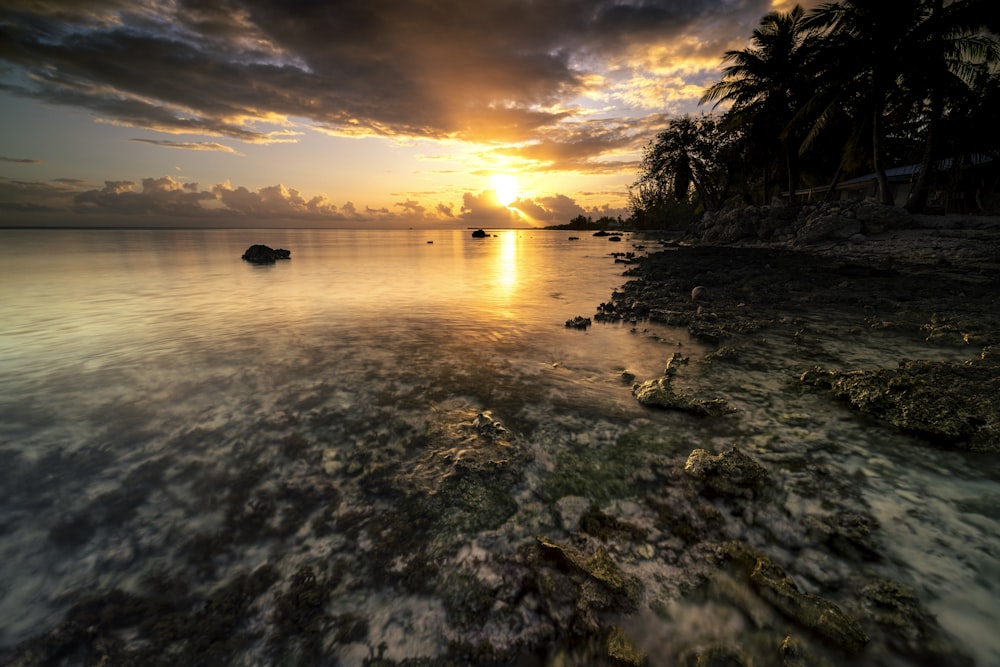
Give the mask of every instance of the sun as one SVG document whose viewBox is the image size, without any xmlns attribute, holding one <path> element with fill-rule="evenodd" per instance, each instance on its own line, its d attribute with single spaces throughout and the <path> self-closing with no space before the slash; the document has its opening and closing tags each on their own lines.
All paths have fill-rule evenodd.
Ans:
<svg viewBox="0 0 1000 667">
<path fill-rule="evenodd" d="M 508 206 L 519 197 L 517 180 L 514 175 L 508 174 L 496 174 L 491 178 L 491 183 L 496 195 L 497 199 L 501 205 Z"/>
</svg>

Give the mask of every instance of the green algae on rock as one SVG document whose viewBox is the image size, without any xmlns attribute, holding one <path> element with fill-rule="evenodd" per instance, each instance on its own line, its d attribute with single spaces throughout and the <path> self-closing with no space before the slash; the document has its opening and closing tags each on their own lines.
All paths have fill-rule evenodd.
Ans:
<svg viewBox="0 0 1000 667">
<path fill-rule="evenodd" d="M 488 412 L 476 412 L 470 409 L 457 409 L 445 412 L 429 425 L 425 437 L 427 449 L 416 463 L 393 482 L 405 492 L 413 496 L 415 502 L 424 506 L 429 514 L 457 529 L 475 531 L 497 527 L 518 509 L 509 490 L 519 479 L 526 456 L 516 437 Z"/>
<path fill-rule="evenodd" d="M 827 389 L 837 398 L 845 400 L 860 411 L 885 421 L 903 431 L 917 434 L 940 444 L 977 451 L 1000 452 L 1000 366 L 987 347 L 981 357 L 960 364 L 934 361 L 901 361 L 897 369 L 858 370 L 845 372 L 814 367 L 802 373 L 799 380 L 805 384 Z"/>
</svg>

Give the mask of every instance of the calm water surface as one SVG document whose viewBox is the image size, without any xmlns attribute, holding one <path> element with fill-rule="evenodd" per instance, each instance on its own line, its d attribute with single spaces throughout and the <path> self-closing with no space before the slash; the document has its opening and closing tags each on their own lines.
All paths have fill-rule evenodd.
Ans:
<svg viewBox="0 0 1000 667">
<path fill-rule="evenodd" d="M 57 625 L 71 604 L 86 592 L 140 588 L 153 571 L 185 579 L 197 595 L 241 572 L 269 562 L 285 577 L 308 561 L 362 561 L 371 545 L 312 530 L 323 508 L 310 508 L 309 522 L 233 539 L 233 545 L 193 557 L 233 516 L 231 489 L 248 484 L 254 498 L 273 498 L 319 478 L 340 497 L 382 503 L 373 491 L 355 488 L 352 451 L 393 458 L 439 415 L 489 412 L 525 441 L 534 459 L 517 499 L 519 512 L 499 530 L 470 538 L 467 550 L 447 557 L 463 564 L 489 561 L 488 551 L 510 552 L 539 534 L 561 535 L 560 512 L 541 488 L 571 452 L 598 462 L 626 434 L 656 431 L 681 460 L 696 446 L 722 450 L 737 442 L 780 476 L 790 514 L 808 515 L 856 505 L 875 515 L 891 561 L 878 567 L 915 589 L 952 638 L 983 665 L 1000 664 L 998 590 L 1000 583 L 997 466 L 981 459 L 942 453 L 858 419 L 820 397 L 772 379 L 815 363 L 786 341 L 758 341 L 769 379 L 748 369 L 714 366 L 687 371 L 690 386 L 729 399 L 742 417 L 722 424 L 640 408 L 620 374 L 626 369 L 641 379 L 657 377 L 675 350 L 698 360 L 707 351 L 679 330 L 598 325 L 582 332 L 563 325 L 576 315 L 590 316 L 625 279 L 608 253 L 632 247 L 588 236 L 569 242 L 566 232 L 500 231 L 493 238 L 473 240 L 467 231 L 149 230 L 0 231 L 5 254 L 0 276 L 0 645 L 5 648 Z M 368 636 L 336 644 L 339 664 L 359 664 L 381 643 L 391 659 L 439 655 L 444 645 L 448 615 L 433 595 L 404 594 L 348 573 L 328 611 L 367 617 Z M 666 617 L 639 614 L 628 628 L 652 657 L 675 655 L 677 633 L 689 632 L 726 640 L 746 630 L 711 606 L 691 606 Z M 850 577 L 848 566 L 798 538 L 778 541 L 749 526 L 733 528 L 733 537 L 774 543 L 772 551 L 809 591 Z M 897 358 L 940 355 L 940 351 L 901 348 L 890 340 L 830 342 L 822 354 L 856 367 L 894 364 Z M 857 494 L 848 499 L 823 498 L 807 467 L 856 479 Z M 292 249 L 292 261 L 257 267 L 239 260 L 244 248 L 257 242 Z M 651 585 L 650 598 L 670 598 L 673 590 L 647 553 L 631 569 Z M 590 497 L 626 520 L 643 521 L 643 510 L 623 492 Z M 296 441 L 318 450 L 308 466 L 287 452 Z"/>
</svg>

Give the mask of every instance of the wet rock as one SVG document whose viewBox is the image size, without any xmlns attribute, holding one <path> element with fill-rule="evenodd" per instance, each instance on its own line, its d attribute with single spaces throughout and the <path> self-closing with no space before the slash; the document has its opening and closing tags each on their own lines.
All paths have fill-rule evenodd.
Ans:
<svg viewBox="0 0 1000 667">
<path fill-rule="evenodd" d="M 883 420 L 901 430 L 923 436 L 937 443 L 977 451 L 1000 451 L 1000 366 L 986 354 L 986 358 L 974 359 L 961 364 L 930 361 L 902 361 L 896 369 L 861 370 L 844 372 L 814 367 L 802 373 L 799 379 L 802 383 L 826 389 L 835 397 L 847 401 L 858 410 Z"/>
<path fill-rule="evenodd" d="M 641 404 L 650 407 L 680 410 L 700 416 L 719 416 L 732 412 L 727 403 L 722 399 L 702 399 L 694 398 L 674 390 L 669 375 L 633 385 L 633 394 Z"/>
<path fill-rule="evenodd" d="M 565 322 L 565 328 L 585 329 L 589 328 L 593 322 L 590 317 L 577 316 L 576 317 Z"/>
<path fill-rule="evenodd" d="M 647 502 L 656 513 L 656 525 L 667 534 L 679 539 L 686 545 L 693 545 L 706 540 L 720 539 L 725 525 L 725 518 L 719 510 L 710 504 L 696 501 L 697 497 L 691 498 L 683 494 L 668 494 L 661 498 L 648 497 Z"/>
<path fill-rule="evenodd" d="M 857 204 L 853 211 L 854 217 L 862 224 L 864 233 L 871 235 L 909 227 L 915 224 L 913 218 L 905 209 L 892 206 L 888 206 L 868 201 L 862 201 Z"/>
<path fill-rule="evenodd" d="M 637 581 L 624 575 L 603 547 L 598 547 L 592 554 L 588 555 L 571 545 L 557 542 L 543 536 L 537 536 L 536 541 L 543 554 L 561 563 L 571 571 L 584 575 L 606 586 L 608 590 L 636 602 L 638 596 Z"/>
<path fill-rule="evenodd" d="M 471 233 L 472 238 L 486 238 L 489 234 L 482 229 L 477 229 Z"/>
<path fill-rule="evenodd" d="M 933 616 L 925 610 L 912 590 L 896 582 L 888 580 L 878 580 L 865 587 L 862 592 L 866 610 L 886 635 L 886 641 L 895 653 L 914 657 L 928 664 L 959 667 L 972 667 L 974 660 L 960 653 L 944 635 Z"/>
<path fill-rule="evenodd" d="M 116 589 L 81 595 L 66 614 L 65 620 L 53 629 L 0 654 L 4 665 L 49 665 L 62 664 L 85 665 L 232 664 L 243 648 L 256 639 L 245 623 L 252 604 L 279 579 L 275 569 L 269 565 L 264 565 L 251 572 L 239 572 L 205 599 L 189 596 L 183 581 L 171 580 L 159 587 L 147 581 L 146 591 L 131 593 Z"/>
<path fill-rule="evenodd" d="M 543 560 L 538 564 L 537 576 L 549 607 L 549 613 L 560 624 L 569 624 L 578 632 L 594 633 L 600 630 L 601 625 L 597 617 L 598 612 L 611 610 L 630 613 L 636 610 L 641 598 L 641 586 L 638 579 L 625 575 L 604 547 L 599 547 L 588 553 L 573 545 L 555 541 L 539 535 L 536 539 L 537 550 Z M 556 567 L 556 573 L 547 571 L 544 563 L 550 563 Z"/>
<path fill-rule="evenodd" d="M 744 543 L 731 543 L 727 549 L 737 563 L 744 567 L 754 588 L 762 598 L 787 617 L 801 626 L 817 633 L 849 652 L 858 653 L 864 649 L 870 639 L 858 622 L 846 614 L 839 606 L 819 596 L 801 592 L 790 576 L 771 558 Z"/>
<path fill-rule="evenodd" d="M 519 480 L 526 457 L 522 443 L 488 411 L 476 412 L 467 407 L 440 412 L 425 433 L 426 450 L 412 466 L 403 471 L 395 471 L 392 483 L 411 496 L 415 504 L 413 510 L 425 516 L 442 529 L 475 531 L 498 527 L 518 509 L 511 489 Z"/>
<path fill-rule="evenodd" d="M 328 579 L 316 573 L 311 566 L 301 566 L 292 577 L 287 591 L 276 599 L 273 628 L 269 641 L 274 648 L 283 654 L 283 662 L 292 662 L 291 657 L 302 655 L 317 656 L 321 654 L 324 635 L 330 623 L 330 619 L 324 608 L 331 591 L 339 582 L 339 575 Z"/>
<path fill-rule="evenodd" d="M 781 643 L 779 648 L 782 659 L 782 663 L 783 667 L 827 667 L 831 664 L 825 659 L 811 651 L 803 641 L 790 635 L 784 638 Z"/>
<path fill-rule="evenodd" d="M 579 521 L 580 529 L 584 532 L 603 541 L 623 542 L 628 541 L 639 541 L 645 539 L 648 534 L 647 530 L 616 518 L 600 511 L 597 507 L 592 505 L 581 517 Z"/>
<path fill-rule="evenodd" d="M 752 667 L 753 661 L 741 647 L 725 643 L 716 643 L 705 646 L 696 647 L 682 656 L 681 664 L 692 667 Z"/>
<path fill-rule="evenodd" d="M 646 664 L 646 655 L 637 648 L 623 630 L 617 626 L 612 626 L 608 634 L 607 641 L 607 654 L 614 664 L 624 667 L 639 667 Z"/>
<path fill-rule="evenodd" d="M 803 245 L 808 245 L 830 240 L 845 240 L 856 234 L 860 233 L 862 229 L 861 223 L 857 220 L 840 215 L 827 215 L 808 220 L 798 231 L 796 235 L 796 243 Z"/>
<path fill-rule="evenodd" d="M 689 358 L 684 356 L 678 352 L 675 352 L 667 361 L 664 372 L 664 376 L 673 376 L 677 374 L 681 366 L 686 366 L 689 362 Z"/>
<path fill-rule="evenodd" d="M 688 475 L 698 480 L 710 491 L 723 496 L 754 497 L 761 494 L 771 483 L 770 476 L 766 470 L 752 458 L 735 447 L 716 456 L 704 449 L 697 449 L 691 452 L 684 469 Z"/>
<path fill-rule="evenodd" d="M 257 264 L 269 264 L 274 263 L 278 260 L 286 260 L 290 259 L 290 251 L 285 249 L 274 249 L 262 244 L 254 244 L 247 249 L 242 256 L 242 260 Z"/>
<path fill-rule="evenodd" d="M 556 501 L 554 505 L 560 521 L 560 525 L 566 532 L 574 532 L 579 530 L 581 518 L 590 510 L 592 504 L 590 500 L 582 496 L 566 496 Z"/>
<path fill-rule="evenodd" d="M 872 531 L 879 526 L 874 518 L 857 512 L 849 512 L 845 511 L 829 517 L 809 517 L 806 521 L 810 537 L 819 543 L 825 544 L 835 553 L 851 558 L 859 558 L 863 560 L 880 560 L 880 553 L 872 537 Z"/>
</svg>

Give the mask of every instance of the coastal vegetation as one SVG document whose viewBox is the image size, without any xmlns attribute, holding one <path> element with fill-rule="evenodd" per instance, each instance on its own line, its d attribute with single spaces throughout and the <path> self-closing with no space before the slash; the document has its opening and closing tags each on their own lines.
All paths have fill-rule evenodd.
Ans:
<svg viewBox="0 0 1000 667">
<path fill-rule="evenodd" d="M 882 204 L 904 206 L 912 213 L 935 210 L 934 193 L 943 194 L 967 212 L 989 208 L 987 194 L 996 190 L 1000 137 L 994 111 L 1000 100 L 1000 45 L 996 15 L 989 0 L 846 0 L 824 3 L 808 11 L 797 5 L 788 12 L 773 11 L 764 16 L 744 49 L 725 52 L 721 79 L 706 89 L 700 103 L 711 106 L 711 113 L 675 118 L 645 146 L 637 180 L 630 189 L 631 222 L 638 227 L 661 227 L 665 221 L 687 221 L 703 212 L 729 207 L 833 198 L 838 184 L 871 173 L 874 197 Z M 908 188 L 904 195 L 892 190 L 889 173 L 907 166 Z"/>
</svg>

